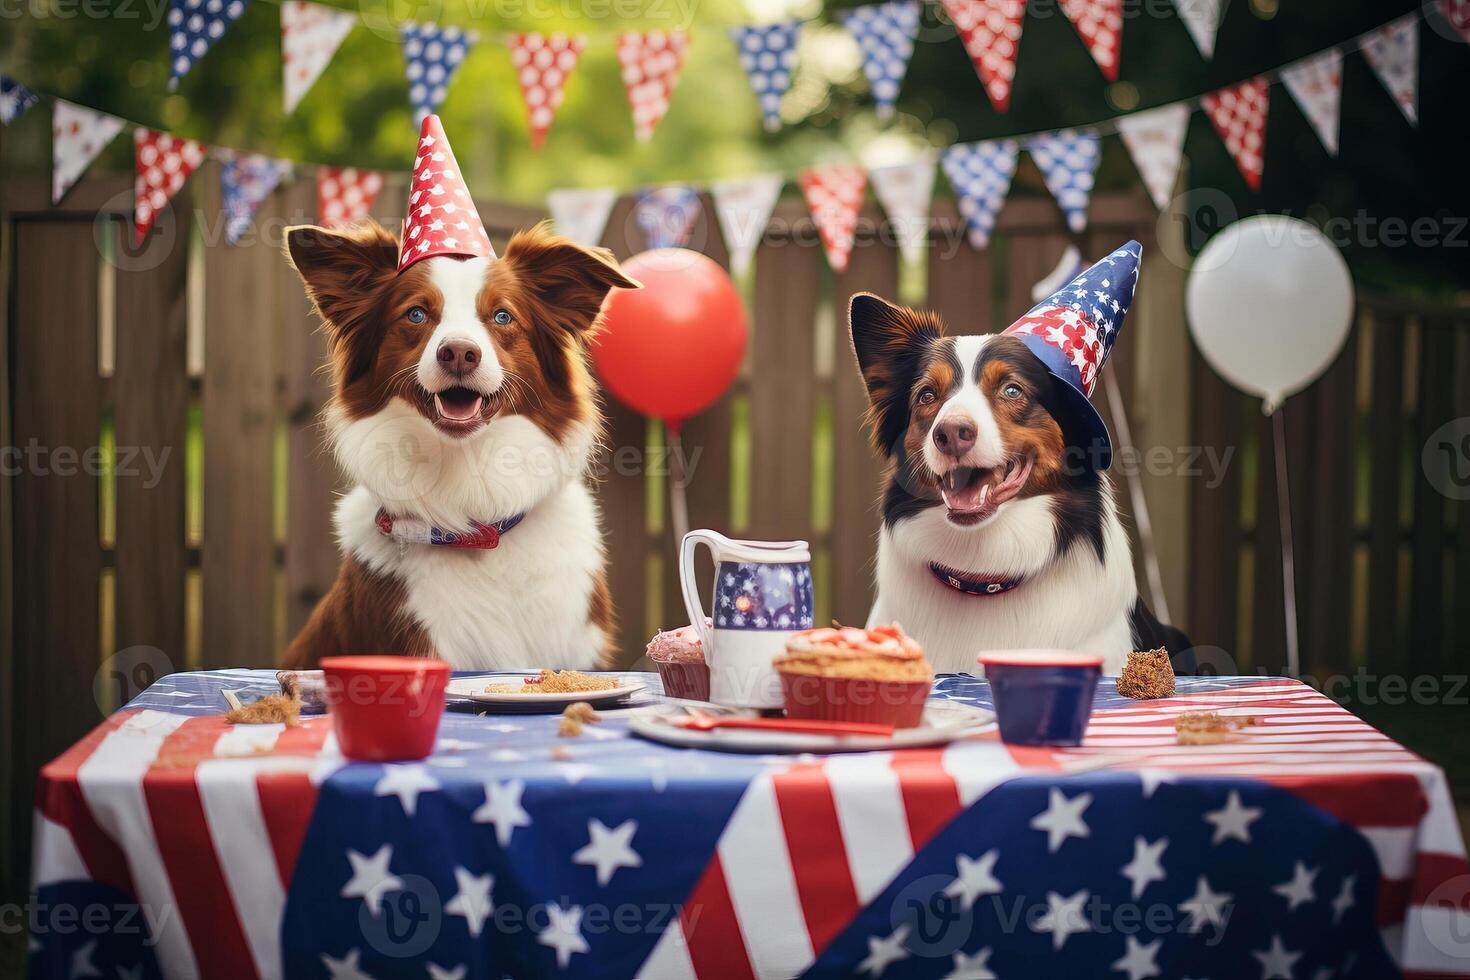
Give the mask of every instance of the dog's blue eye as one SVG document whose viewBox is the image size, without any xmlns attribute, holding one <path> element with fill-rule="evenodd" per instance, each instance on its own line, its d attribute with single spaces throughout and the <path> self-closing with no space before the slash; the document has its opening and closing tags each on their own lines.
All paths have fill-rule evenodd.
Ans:
<svg viewBox="0 0 1470 980">
<path fill-rule="evenodd" d="M 422 324 L 427 321 L 428 317 L 427 311 L 421 307 L 415 306 L 408 311 L 407 318 L 412 324 Z"/>
<path fill-rule="evenodd" d="M 495 323 L 502 325 L 509 324 L 512 320 L 512 315 L 507 311 L 503 309 L 495 311 L 493 318 Z"/>
<path fill-rule="evenodd" d="M 1012 399 L 1017 399 L 1021 397 L 1023 393 L 1021 388 L 1017 385 L 1013 383 L 1005 386 L 1003 390 L 1005 397 Z"/>
</svg>

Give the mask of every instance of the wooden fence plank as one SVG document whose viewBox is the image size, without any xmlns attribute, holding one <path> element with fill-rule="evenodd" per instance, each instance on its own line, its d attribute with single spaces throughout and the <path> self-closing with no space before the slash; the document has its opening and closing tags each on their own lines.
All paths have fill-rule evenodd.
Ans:
<svg viewBox="0 0 1470 980">
<path fill-rule="evenodd" d="M 927 307 L 939 313 L 952 333 L 976 334 L 994 330 L 994 297 L 992 281 L 992 249 L 976 251 L 965 237 L 963 222 L 951 202 L 934 201 L 928 257 Z M 897 296 L 885 296 L 886 300 L 896 300 Z"/>
<path fill-rule="evenodd" d="M 1436 430 L 1451 419 L 1453 388 L 1454 336 L 1448 320 L 1423 318 L 1420 327 L 1418 394 L 1416 417 L 1417 437 L 1412 444 L 1413 506 L 1411 550 L 1412 554 L 1408 646 L 1400 659 L 1407 671 L 1434 673 L 1445 664 L 1444 599 L 1445 542 L 1447 535 L 1447 500 L 1443 493 L 1426 479 L 1420 460 L 1421 451 Z"/>
<path fill-rule="evenodd" d="M 1385 312 L 1375 317 L 1373 331 L 1372 397 L 1369 418 L 1370 451 L 1373 461 L 1370 478 L 1370 509 L 1368 644 L 1368 669 L 1381 673 L 1391 668 L 1402 645 L 1398 614 L 1398 588 L 1400 545 L 1400 492 L 1403 425 L 1402 412 L 1406 326 L 1403 315 Z"/>
<path fill-rule="evenodd" d="M 1192 387 L 1196 397 L 1193 445 L 1214 450 L 1218 459 L 1230 452 L 1233 464 L 1226 469 L 1223 480 L 1212 489 L 1203 479 L 1192 482 L 1190 506 L 1194 561 L 1190 564 L 1189 615 L 1184 627 L 1196 646 L 1220 648 L 1231 657 L 1238 657 L 1236 622 L 1240 541 L 1239 522 L 1241 487 L 1239 393 L 1218 377 L 1195 350 Z"/>
<path fill-rule="evenodd" d="M 1299 596 L 1302 602 L 1304 668 L 1322 675 L 1351 671 L 1350 629 L 1351 617 L 1344 612 L 1344 596 L 1352 596 L 1355 482 L 1353 476 L 1358 348 L 1356 329 L 1344 345 L 1342 352 L 1317 386 L 1317 398 L 1303 462 L 1314 474 L 1314 491 L 1308 494 L 1293 487 L 1294 498 L 1301 506 L 1310 529 L 1311 547 L 1300 549 Z"/>
<path fill-rule="evenodd" d="M 1470 636 L 1470 495 L 1462 494 L 1455 504 L 1456 526 L 1453 607 L 1455 614 L 1452 635 L 1460 641 L 1453 645 L 1445 666 L 1447 671 L 1462 672 L 1470 662 L 1465 638 Z M 1456 343 L 1455 373 L 1456 387 L 1454 415 L 1459 419 L 1470 418 L 1470 319 L 1457 319 L 1455 327 Z M 1462 464 L 1469 464 L 1463 445 L 1457 458 Z"/>
<path fill-rule="evenodd" d="M 186 668 L 184 584 L 188 563 L 185 518 L 185 462 L 189 392 L 186 355 L 188 244 L 182 221 L 170 248 L 160 241 L 149 246 L 166 250 L 154 267 L 152 251 L 131 252 L 132 222 L 116 221 L 117 250 L 116 291 L 115 437 L 119 466 L 116 484 L 116 648 L 120 657 L 135 646 L 156 648 L 177 670 Z M 175 197 L 174 215 L 192 214 L 188 190 Z M 159 473 L 149 472 L 148 459 L 158 460 Z M 138 651 L 140 658 L 152 660 L 147 651 Z"/>
<path fill-rule="evenodd" d="M 18 874 L 28 867 L 35 779 L 40 767 L 63 751 L 100 720 L 93 698 L 93 683 L 99 667 L 99 579 L 101 568 L 98 479 L 83 468 L 86 453 L 98 446 L 101 386 L 97 382 L 98 323 L 97 254 L 91 222 L 19 222 L 15 226 L 12 336 L 14 363 L 25 368 L 13 372 L 13 435 L 16 446 L 29 453 L 12 479 L 15 554 L 13 704 L 14 787 L 11 795 L 12 867 Z"/>
<path fill-rule="evenodd" d="M 202 570 L 203 588 L 203 667 L 269 666 L 276 660 L 273 442 L 276 424 L 278 311 L 275 300 L 279 257 L 264 241 L 238 247 L 226 247 L 222 235 L 222 211 L 218 204 L 219 164 L 211 161 L 195 178 L 194 187 L 203 189 L 200 214 L 206 240 L 205 365 L 202 396 L 204 459 Z M 261 207 L 258 220 L 264 220 L 279 208 L 276 194 Z"/>
</svg>

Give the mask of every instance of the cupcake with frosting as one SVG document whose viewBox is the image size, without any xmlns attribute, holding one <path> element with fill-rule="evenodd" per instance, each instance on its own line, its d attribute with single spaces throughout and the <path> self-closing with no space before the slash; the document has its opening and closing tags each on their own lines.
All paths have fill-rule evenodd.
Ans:
<svg viewBox="0 0 1470 980">
<path fill-rule="evenodd" d="M 918 643 L 895 624 L 867 629 L 837 626 L 797 632 L 788 641 L 785 654 L 772 661 L 781 679 L 787 715 L 792 718 L 871 722 L 903 728 L 919 726 L 934 674 Z"/>
<path fill-rule="evenodd" d="M 692 624 L 676 629 L 657 633 L 647 645 L 646 653 L 658 670 L 665 694 L 672 697 L 708 702 L 710 689 L 710 673 L 698 631 Z M 710 620 L 706 617 L 706 629 L 711 627 Z"/>
</svg>

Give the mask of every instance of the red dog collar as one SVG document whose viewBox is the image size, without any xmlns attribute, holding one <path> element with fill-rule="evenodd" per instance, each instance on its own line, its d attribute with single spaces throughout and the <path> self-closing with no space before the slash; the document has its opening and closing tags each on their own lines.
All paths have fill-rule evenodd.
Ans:
<svg viewBox="0 0 1470 980">
<path fill-rule="evenodd" d="M 520 523 L 524 516 L 520 514 L 492 524 L 472 522 L 472 530 L 468 532 L 458 532 L 439 529 L 417 518 L 395 518 L 388 514 L 384 508 L 377 512 L 375 522 L 381 534 L 401 541 L 455 548 L 488 550 L 498 547 L 501 535 Z"/>
<path fill-rule="evenodd" d="M 931 561 L 929 568 L 934 577 L 948 587 L 968 595 L 983 596 L 999 595 L 1013 590 L 1022 584 L 1023 579 L 971 575 Z"/>
</svg>

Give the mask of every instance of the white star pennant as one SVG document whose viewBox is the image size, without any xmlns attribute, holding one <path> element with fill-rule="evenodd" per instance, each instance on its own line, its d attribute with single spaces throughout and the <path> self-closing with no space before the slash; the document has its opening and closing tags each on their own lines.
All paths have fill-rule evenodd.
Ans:
<svg viewBox="0 0 1470 980">
<path fill-rule="evenodd" d="M 351 12 L 303 0 L 285 0 L 281 7 L 283 102 L 285 113 L 291 114 L 322 73 L 354 25 L 357 17 Z"/>
<path fill-rule="evenodd" d="M 930 205 L 936 172 L 934 158 L 927 157 L 907 163 L 869 169 L 868 175 L 875 194 L 888 217 L 905 260 L 915 262 L 922 258 L 928 239 Z"/>
<path fill-rule="evenodd" d="M 1110 81 L 1116 81 L 1119 73 L 1121 38 L 1123 26 L 1123 0 L 1061 0 L 1062 11 L 1077 31 L 1105 78 Z"/>
<path fill-rule="evenodd" d="M 1417 11 L 1398 19 L 1371 33 L 1363 44 L 1362 51 L 1365 58 L 1389 93 L 1395 100 L 1406 119 L 1413 125 L 1417 125 L 1419 34 L 1418 27 L 1419 14 Z"/>
<path fill-rule="evenodd" d="M 615 190 L 608 188 L 588 188 L 584 189 L 559 189 L 550 191 L 547 195 L 548 210 L 558 233 L 589 248 L 600 244 L 612 209 L 618 196 Z"/>
<path fill-rule="evenodd" d="M 382 174 L 375 171 L 336 167 L 319 167 L 317 173 L 318 220 L 327 228 L 342 227 L 367 218 L 383 185 Z"/>
<path fill-rule="evenodd" d="M 140 127 L 135 130 L 135 244 L 141 244 L 156 221 L 158 214 L 179 191 L 193 172 L 203 162 L 206 149 L 205 145 L 149 129 Z"/>
<path fill-rule="evenodd" d="M 1264 169 L 1264 145 L 1266 120 L 1269 107 L 1269 84 L 1263 76 L 1203 96 L 1202 107 L 1221 138 L 1247 184 L 1254 191 L 1259 190 Z"/>
<path fill-rule="evenodd" d="M 799 174 L 798 181 L 823 243 L 831 268 L 837 272 L 845 271 L 855 240 L 856 225 L 866 186 L 866 176 L 860 165 L 836 164 L 806 169 Z"/>
<path fill-rule="evenodd" d="M 509 39 L 512 63 L 516 70 L 527 113 L 532 149 L 539 149 L 563 100 L 564 86 L 576 67 L 585 44 L 583 34 L 511 34 Z"/>
<path fill-rule="evenodd" d="M 767 224 L 781 192 L 783 178 L 779 175 L 767 174 L 752 177 L 715 181 L 710 190 L 725 243 L 729 251 L 731 268 L 738 276 L 748 271 Z"/>
<path fill-rule="evenodd" d="M 0 122 L 9 125 L 21 116 L 38 101 L 34 93 L 11 77 L 0 74 Z"/>
<path fill-rule="evenodd" d="M 1177 181 L 1191 111 L 1186 104 L 1175 104 L 1120 117 L 1118 121 L 1119 132 L 1156 207 L 1162 211 L 1166 209 Z"/>
<path fill-rule="evenodd" d="M 175 89 L 179 82 L 240 17 L 244 10 L 246 0 L 171 0 L 168 16 L 171 56 L 169 90 Z"/>
<path fill-rule="evenodd" d="M 1025 12 L 1025 0 L 943 0 L 944 8 L 959 34 L 990 99 L 997 111 L 1005 112 L 1008 108 Z"/>
<path fill-rule="evenodd" d="M 1222 0 L 1175 0 L 1175 4 L 1181 19 L 1204 58 L 1208 60 L 1212 58 L 1221 17 L 1221 8 Z"/>
<path fill-rule="evenodd" d="M 53 204 L 58 202 L 99 154 L 122 130 L 125 125 L 124 120 L 57 99 L 53 104 L 53 167 L 52 198 Z"/>
<path fill-rule="evenodd" d="M 921 0 L 893 0 L 837 12 L 840 21 L 857 42 L 863 56 L 863 67 L 876 105 L 878 118 L 885 122 L 890 119 L 912 54 L 921 16 Z"/>
<path fill-rule="evenodd" d="M 478 41 L 478 35 L 453 26 L 407 22 L 400 31 L 411 105 L 415 112 L 415 124 L 420 126 L 427 116 L 435 112 L 445 99 L 448 87 L 471 47 Z"/>
<path fill-rule="evenodd" d="M 699 195 L 690 188 L 681 186 L 666 186 L 648 190 L 640 195 L 634 209 L 635 222 L 644 233 L 649 248 L 675 248 L 685 246 L 702 211 Z"/>
<path fill-rule="evenodd" d="M 1282 81 L 1313 127 L 1328 153 L 1336 157 L 1339 145 L 1341 91 L 1342 85 L 1342 53 L 1336 49 L 1331 49 L 1288 66 L 1282 73 Z"/>
<path fill-rule="evenodd" d="M 1094 131 L 1064 131 L 1053 135 L 1034 139 L 1026 144 L 1027 150 L 1042 172 L 1045 182 L 1064 214 L 1071 231 L 1081 233 L 1087 226 L 1087 212 L 1096 169 L 1100 158 L 1100 139 Z"/>
<path fill-rule="evenodd" d="M 957 198 L 957 206 L 966 223 L 968 239 L 973 248 L 980 250 L 987 246 L 994 229 L 998 212 L 1003 204 L 1015 171 L 1019 147 L 1015 140 L 996 140 L 984 142 L 952 145 L 942 155 L 941 164 Z"/>
<path fill-rule="evenodd" d="M 764 26 L 737 26 L 729 29 L 729 36 L 736 46 L 740 62 L 759 101 L 765 128 L 773 132 L 780 129 L 780 101 L 789 88 L 793 74 L 797 46 L 803 24 L 797 19 Z"/>
<path fill-rule="evenodd" d="M 635 135 L 639 142 L 647 142 L 668 109 L 673 89 L 677 83 L 689 41 L 687 33 L 680 31 L 654 31 L 650 32 L 623 32 L 618 36 L 617 51 L 634 123 Z"/>
<path fill-rule="evenodd" d="M 256 210 L 292 168 L 288 162 L 257 154 L 231 156 L 221 167 L 221 197 L 226 216 L 226 244 L 232 246 L 238 244 L 251 227 Z"/>
</svg>

